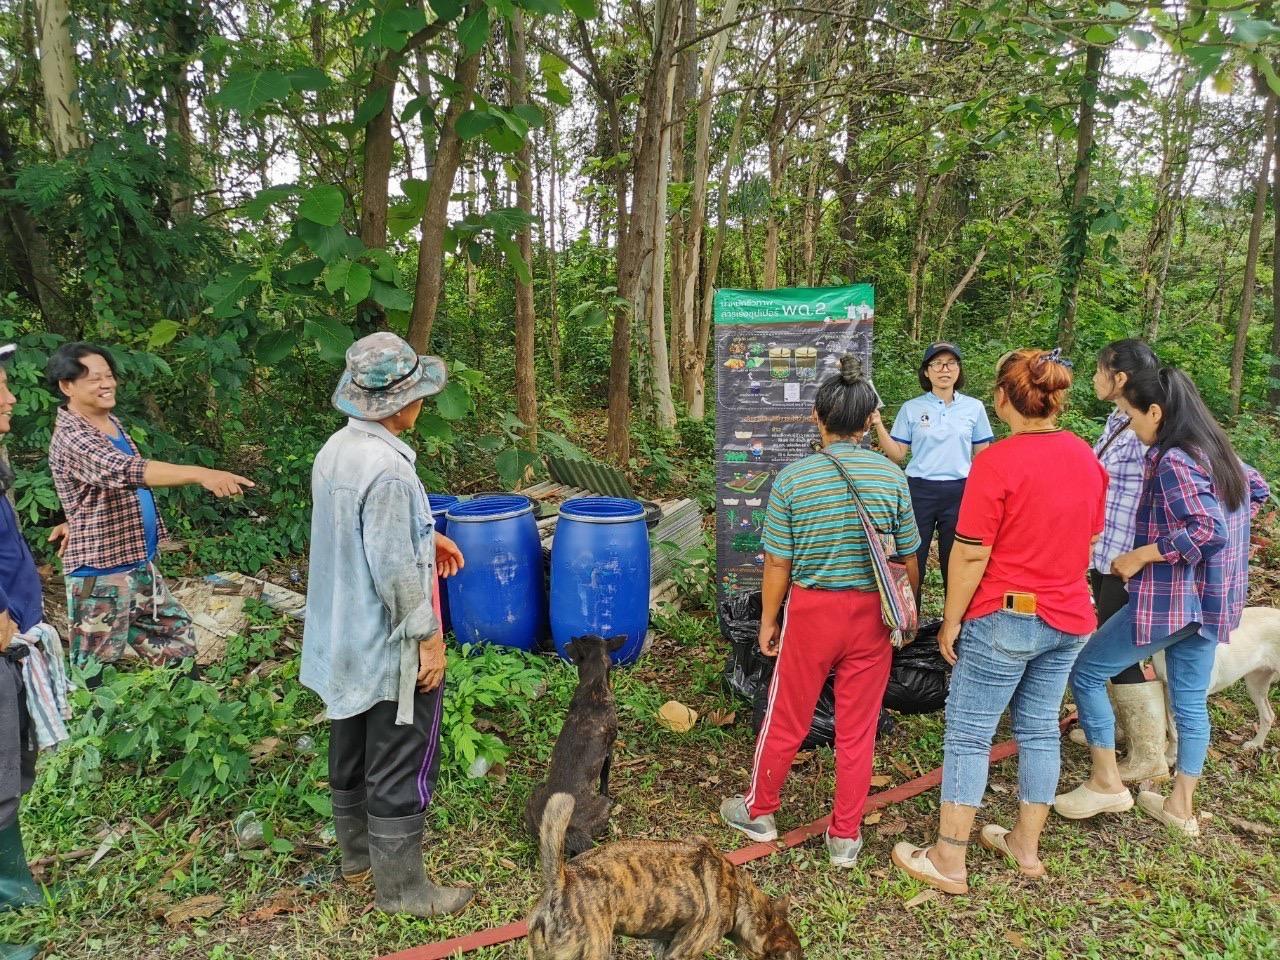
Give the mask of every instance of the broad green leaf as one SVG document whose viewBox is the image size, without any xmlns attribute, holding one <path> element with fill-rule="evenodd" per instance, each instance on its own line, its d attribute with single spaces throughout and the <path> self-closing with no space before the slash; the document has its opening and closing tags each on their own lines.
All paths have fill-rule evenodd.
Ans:
<svg viewBox="0 0 1280 960">
<path fill-rule="evenodd" d="M 495 235 L 495 244 L 503 251 L 521 283 L 526 284 L 532 284 L 532 275 L 528 264 L 522 256 L 516 242 L 509 237 L 501 235 Z"/>
<path fill-rule="evenodd" d="M 413 310 L 413 296 L 409 292 L 391 284 L 380 280 L 373 280 L 370 292 L 374 300 L 388 310 Z"/>
<path fill-rule="evenodd" d="M 293 89 L 298 90 L 318 91 L 326 89 L 332 84 L 330 77 L 321 69 L 314 67 L 303 67 L 292 71 L 287 75 Z"/>
<path fill-rule="evenodd" d="M 265 104 L 288 97 L 292 87 L 289 77 L 276 70 L 255 71 L 238 69 L 233 70 L 216 96 L 217 101 L 245 115 L 252 115 Z"/>
<path fill-rule="evenodd" d="M 471 398 L 465 388 L 455 380 L 451 380 L 435 398 L 437 409 L 441 417 L 447 420 L 459 420 L 466 416 L 472 406 Z"/>
<path fill-rule="evenodd" d="M 429 4 L 430 8 L 435 15 L 434 19 L 448 21 L 458 16 L 462 11 L 462 0 L 429 0 Z"/>
<path fill-rule="evenodd" d="M 568 68 L 568 64 L 556 55 L 550 52 L 542 52 L 539 58 L 539 69 L 545 75 L 549 74 L 560 75 L 564 73 Z"/>
<path fill-rule="evenodd" d="M 359 45 L 398 51 L 405 46 L 410 34 L 426 26 L 427 20 L 425 13 L 420 8 L 401 5 L 388 10 L 375 16 L 371 22 L 368 30 L 358 41 Z"/>
<path fill-rule="evenodd" d="M 598 16 L 598 11 L 596 0 L 565 0 L 565 6 L 573 13 L 584 20 L 588 20 L 593 19 Z"/>
<path fill-rule="evenodd" d="M 487 436 L 476 439 L 476 446 L 484 452 L 492 453 L 496 453 L 504 447 L 507 441 L 501 436 Z"/>
<path fill-rule="evenodd" d="M 376 91 L 365 100 L 357 111 L 352 123 L 357 127 L 364 127 L 384 110 L 388 102 L 389 89 L 384 87 Z"/>
<path fill-rule="evenodd" d="M 398 238 L 402 237 L 421 221 L 422 212 L 415 209 L 413 203 L 398 203 L 390 207 L 388 213 L 388 229 L 392 236 Z"/>
<path fill-rule="evenodd" d="M 548 15 L 555 15 L 563 12 L 564 7 L 560 0 L 520 0 L 519 4 L 522 8 L 534 13 Z"/>
<path fill-rule="evenodd" d="M 426 202 L 429 189 L 429 181 L 416 178 L 406 178 L 400 182 L 403 193 L 414 203 L 424 207 Z"/>
<path fill-rule="evenodd" d="M 284 282 L 295 285 L 310 286 L 321 274 L 325 267 L 324 262 L 316 257 L 288 269 L 283 275 Z"/>
<path fill-rule="evenodd" d="M 513 111 L 509 111 L 499 107 L 491 107 L 491 113 L 500 119 L 507 129 L 515 133 L 523 139 L 527 135 L 530 124 Z"/>
<path fill-rule="evenodd" d="M 502 121 L 491 113 L 474 109 L 469 109 L 459 116 L 455 124 L 455 130 L 462 141 L 467 141 L 475 138 L 492 128 L 500 125 Z"/>
<path fill-rule="evenodd" d="M 495 460 L 495 467 L 506 488 L 514 487 L 523 479 L 528 468 L 537 462 L 535 456 L 528 451 L 514 447 L 510 447 L 498 455 Z"/>
<path fill-rule="evenodd" d="M 297 191 L 297 187 L 293 185 L 277 185 L 260 190 L 252 199 L 245 204 L 244 209 L 247 216 L 255 220 L 260 220 L 272 206 L 294 195 Z"/>
<path fill-rule="evenodd" d="M 483 48 L 488 39 L 490 31 L 489 13 L 487 7 L 482 7 L 463 21 L 458 28 L 458 39 L 464 53 L 469 56 L 475 54 Z"/>
<path fill-rule="evenodd" d="M 1280 27 L 1273 23 L 1265 21 L 1252 19 L 1242 19 L 1235 22 L 1231 38 L 1234 42 L 1246 45 L 1253 45 L 1261 43 L 1277 35 L 1280 31 Z"/>
<path fill-rule="evenodd" d="M 570 89 L 564 82 L 562 77 L 557 74 L 546 74 L 545 79 L 546 83 L 544 94 L 547 100 L 561 106 L 569 106 L 572 102 L 572 93 Z"/>
<path fill-rule="evenodd" d="M 348 274 L 346 285 L 346 293 L 349 303 L 358 303 L 362 301 L 369 295 L 372 279 L 371 272 L 366 265 L 359 263 L 353 263 Z"/>
<path fill-rule="evenodd" d="M 430 121 L 434 121 L 434 98 L 427 96 L 416 96 L 406 104 L 400 115 L 401 123 L 407 122 L 419 113 L 423 113 L 425 118 Z"/>
<path fill-rule="evenodd" d="M 503 207 L 488 211 L 481 219 L 481 223 L 500 233 L 509 234 L 514 232 L 524 226 L 532 225 L 536 221 L 536 217 L 515 207 Z"/>
<path fill-rule="evenodd" d="M 543 111 L 535 105 L 531 104 L 521 104 L 514 106 L 512 112 L 518 117 L 531 129 L 537 129 L 545 126 L 545 117 Z"/>
<path fill-rule="evenodd" d="M 345 196 L 337 186 L 323 184 L 311 188 L 304 197 L 298 209 L 299 216 L 321 225 L 331 227 L 339 222 L 345 203 Z"/>
<path fill-rule="evenodd" d="M 1151 43 L 1155 42 L 1156 38 L 1153 34 L 1145 30 L 1131 28 L 1124 31 L 1124 36 L 1139 50 L 1145 50 Z"/>
<path fill-rule="evenodd" d="M 525 143 L 525 136 L 515 132 L 505 125 L 501 125 L 485 131 L 484 138 L 498 153 L 513 154 L 518 152 Z"/>
<path fill-rule="evenodd" d="M 1116 27 L 1109 24 L 1099 24 L 1091 27 L 1085 33 L 1085 40 L 1091 44 L 1104 45 L 1114 42 L 1119 37 L 1119 31 Z"/>
<path fill-rule="evenodd" d="M 393 259 L 389 253 L 383 249 L 373 248 L 368 250 L 367 257 L 374 263 L 373 276 L 385 282 L 394 283 L 396 276 L 396 267 Z"/>
<path fill-rule="evenodd" d="M 212 307 L 212 313 L 215 318 L 225 318 L 235 315 L 239 309 L 239 302 L 259 287 L 260 282 L 252 277 L 257 271 L 257 267 L 245 264 L 237 264 L 205 287 L 202 294 Z"/>
<path fill-rule="evenodd" d="M 324 270 L 323 276 L 325 289 L 332 294 L 347 286 L 349 276 L 352 265 L 351 260 L 341 259 L 329 264 Z"/>
<path fill-rule="evenodd" d="M 271 331 L 259 337 L 254 353 L 257 360 L 266 365 L 273 366 L 283 360 L 293 349 L 297 342 L 297 334 L 292 331 Z"/>
<path fill-rule="evenodd" d="M 416 431 L 421 437 L 445 444 L 451 444 L 454 440 L 454 431 L 450 424 L 442 417 L 436 413 L 426 412 L 419 417 L 416 424 Z"/>
<path fill-rule="evenodd" d="M 301 219 L 296 222 L 296 230 L 299 237 L 321 260 L 330 263 L 348 251 L 349 247 L 347 231 L 339 224 L 326 226 L 307 219 Z"/>
<path fill-rule="evenodd" d="M 345 353 L 354 341 L 354 336 L 350 327 L 335 318 L 320 315 L 307 318 L 304 322 L 304 335 L 315 341 L 321 357 L 331 363 L 342 363 L 345 358 Z"/>
<path fill-rule="evenodd" d="M 164 346 L 171 342 L 182 329 L 180 324 L 173 320 L 165 318 L 152 325 L 148 339 L 148 346 L 153 349 Z"/>
<path fill-rule="evenodd" d="M 1133 13 L 1127 5 L 1116 0 L 1113 0 L 1100 11 L 1100 15 L 1115 19 L 1124 19 L 1129 17 Z"/>
<path fill-rule="evenodd" d="M 1261 72 L 1265 78 L 1273 94 L 1280 97 L 1280 76 L 1278 76 L 1269 58 L 1263 54 L 1255 57 L 1253 61 L 1255 65 Z"/>
</svg>

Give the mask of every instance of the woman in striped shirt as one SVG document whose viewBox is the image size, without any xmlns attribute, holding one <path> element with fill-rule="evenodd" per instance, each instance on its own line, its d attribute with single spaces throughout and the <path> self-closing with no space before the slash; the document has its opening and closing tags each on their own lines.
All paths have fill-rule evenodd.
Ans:
<svg viewBox="0 0 1280 960">
<path fill-rule="evenodd" d="M 1177 771 L 1169 798 L 1146 790 L 1137 797 L 1140 809 L 1171 828 L 1193 837 L 1200 833 L 1192 802 L 1211 738 L 1206 698 L 1218 646 L 1240 622 L 1247 595 L 1250 518 L 1270 492 L 1256 471 L 1243 465 L 1187 375 L 1169 367 L 1135 376 L 1123 387 L 1121 403 L 1139 440 L 1150 445 L 1145 484 L 1137 518 L 1136 547 L 1113 559 L 1112 572 L 1127 581 L 1128 605 L 1105 623 L 1086 644 L 1072 673 L 1071 683 L 1092 755 L 1092 774 L 1086 783 L 1055 799 L 1057 813 L 1073 820 L 1130 809 L 1135 801 L 1119 776 L 1115 757 L 1114 717 L 1105 692 L 1108 677 L 1158 651 L 1164 651 L 1170 701 L 1178 734 Z"/>
<path fill-rule="evenodd" d="M 852 866 L 861 848 L 860 822 L 870 784 L 876 727 L 893 659 L 888 628 L 884 625 L 868 537 L 852 498 L 850 482 L 877 530 L 893 536 L 896 553 L 903 557 L 913 589 L 918 589 L 919 573 L 916 558 L 919 540 L 906 476 L 884 456 L 861 446 L 878 402 L 873 386 L 861 376 L 858 359 L 848 354 L 841 361 L 841 372 L 827 379 L 817 393 L 813 415 L 825 450 L 790 464 L 779 472 L 769 496 L 763 540 L 766 555 L 759 646 L 764 655 L 778 658 L 769 690 L 767 711 L 758 738 L 749 794 L 725 799 L 720 814 L 730 826 L 761 842 L 778 837 L 773 815 L 780 805 L 780 792 L 795 755 L 810 727 L 817 700 L 828 676 L 835 672 L 836 722 L 836 797 L 826 843 L 833 866 Z M 788 599 L 785 621 L 778 623 L 784 596 Z"/>
</svg>

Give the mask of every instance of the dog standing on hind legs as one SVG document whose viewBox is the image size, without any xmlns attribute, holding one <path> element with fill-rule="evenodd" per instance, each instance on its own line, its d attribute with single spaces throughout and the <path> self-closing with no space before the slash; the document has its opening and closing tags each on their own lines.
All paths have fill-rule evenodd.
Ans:
<svg viewBox="0 0 1280 960">
<path fill-rule="evenodd" d="M 1218 645 L 1208 691 L 1210 695 L 1226 689 L 1243 679 L 1249 696 L 1258 712 L 1257 732 L 1253 738 L 1242 745 L 1242 750 L 1251 751 L 1262 748 L 1275 720 L 1275 713 L 1269 699 L 1270 686 L 1280 675 L 1280 610 L 1266 607 L 1248 607 L 1243 611 L 1240 626 L 1231 631 L 1228 643 Z M 1167 740 L 1166 757 L 1171 766 L 1177 762 L 1177 732 L 1171 707 L 1166 693 Z M 1163 652 L 1154 655 L 1152 663 L 1159 680 L 1167 684 L 1167 671 Z"/>
<path fill-rule="evenodd" d="M 745 871 L 733 865 L 704 838 L 674 842 L 623 840 L 596 847 L 565 864 L 563 845 L 574 807 L 573 796 L 558 792 L 547 801 L 538 837 L 544 892 L 528 920 L 528 948 L 530 960 L 610 960 L 615 935 L 652 940 L 656 960 L 699 960 L 727 936 L 750 960 L 804 960 L 801 945 L 787 918 L 788 898 L 773 900 L 760 891 Z"/>
<path fill-rule="evenodd" d="M 575 799 L 573 815 L 567 830 L 566 847 L 570 857 L 590 849 L 595 839 L 606 831 L 611 807 L 608 780 L 618 727 L 615 702 L 610 687 L 611 654 L 620 649 L 628 638 L 621 636 L 609 639 L 588 635 L 573 639 L 564 649 L 569 661 L 578 667 L 579 682 L 569 706 L 561 732 L 553 748 L 548 779 L 534 789 L 525 807 L 524 824 L 531 835 L 538 837 L 546 803 L 554 793 L 568 793 Z"/>
</svg>

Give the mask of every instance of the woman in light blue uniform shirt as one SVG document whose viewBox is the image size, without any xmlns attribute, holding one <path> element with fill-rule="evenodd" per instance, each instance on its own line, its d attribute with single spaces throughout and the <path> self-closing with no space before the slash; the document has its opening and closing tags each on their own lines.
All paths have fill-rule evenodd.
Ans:
<svg viewBox="0 0 1280 960">
<path fill-rule="evenodd" d="M 902 404 L 891 431 L 886 430 L 878 412 L 873 418 L 880 449 L 899 465 L 910 457 L 906 471 L 921 542 L 917 557 L 922 580 L 935 530 L 938 540 L 941 571 L 945 593 L 949 558 L 964 488 L 973 457 L 995 439 L 984 404 L 976 398 L 958 392 L 965 382 L 959 347 L 947 342 L 934 342 L 927 347 L 917 376 L 924 393 Z"/>
</svg>

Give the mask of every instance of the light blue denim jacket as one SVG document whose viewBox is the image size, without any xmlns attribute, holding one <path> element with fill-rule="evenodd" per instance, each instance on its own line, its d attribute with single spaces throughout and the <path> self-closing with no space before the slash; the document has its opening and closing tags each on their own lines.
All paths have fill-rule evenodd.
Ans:
<svg viewBox="0 0 1280 960">
<path fill-rule="evenodd" d="M 349 419 L 347 426 L 332 435 L 318 454 L 312 470 L 313 505 L 307 598 L 300 681 L 323 699 L 330 719 L 343 719 L 363 713 L 380 701 L 398 702 L 396 724 L 412 723 L 419 643 L 441 628 L 431 602 L 436 576 L 434 530 L 426 493 L 414 470 L 415 452 L 378 423 Z"/>
</svg>

